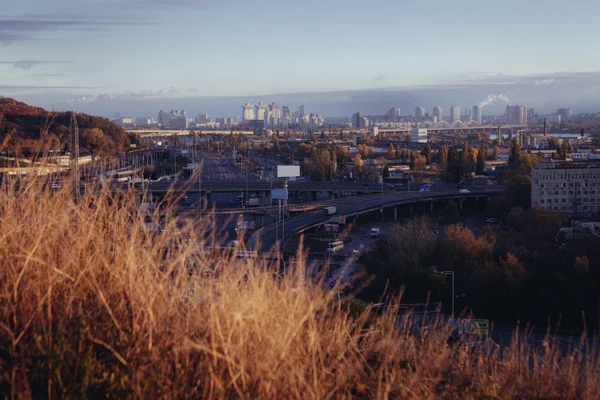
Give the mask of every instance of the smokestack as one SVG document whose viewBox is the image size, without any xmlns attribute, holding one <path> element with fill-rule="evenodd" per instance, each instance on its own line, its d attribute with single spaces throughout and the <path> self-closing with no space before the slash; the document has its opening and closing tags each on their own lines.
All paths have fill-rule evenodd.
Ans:
<svg viewBox="0 0 600 400">
<path fill-rule="evenodd" d="M 543 135 L 546 136 L 547 131 L 546 122 L 546 118 L 544 118 L 543 125 Z"/>
</svg>

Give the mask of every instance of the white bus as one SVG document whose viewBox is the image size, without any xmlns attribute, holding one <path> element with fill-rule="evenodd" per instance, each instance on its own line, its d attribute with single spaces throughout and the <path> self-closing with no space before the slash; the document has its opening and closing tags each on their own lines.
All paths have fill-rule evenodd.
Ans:
<svg viewBox="0 0 600 400">
<path fill-rule="evenodd" d="M 329 242 L 328 245 L 327 251 L 330 252 L 337 252 L 335 251 L 343 250 L 344 246 L 344 245 L 343 241 L 332 241 L 334 242 Z"/>
</svg>

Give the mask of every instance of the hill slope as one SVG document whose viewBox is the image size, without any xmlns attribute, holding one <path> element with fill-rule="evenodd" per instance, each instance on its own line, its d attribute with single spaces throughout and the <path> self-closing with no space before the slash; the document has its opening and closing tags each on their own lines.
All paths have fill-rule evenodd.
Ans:
<svg viewBox="0 0 600 400">
<path fill-rule="evenodd" d="M 28 105 L 9 98 L 0 98 L 0 148 L 4 147 L 18 155 L 28 156 L 40 149 L 62 150 L 66 149 L 70 119 L 70 114 L 66 112 L 50 112 L 44 109 Z M 126 133 L 122 128 L 104 118 L 92 116 L 85 114 L 77 114 L 77 120 L 80 131 L 80 146 L 82 154 L 86 152 L 101 155 L 110 155 L 130 148 L 130 144 L 135 144 L 139 147 L 143 144 L 139 136 Z"/>
</svg>

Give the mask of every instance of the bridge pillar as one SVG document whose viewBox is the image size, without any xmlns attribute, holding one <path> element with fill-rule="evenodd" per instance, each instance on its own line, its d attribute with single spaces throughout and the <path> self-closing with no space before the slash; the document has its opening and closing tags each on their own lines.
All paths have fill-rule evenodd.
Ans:
<svg viewBox="0 0 600 400">
<path fill-rule="evenodd" d="M 410 214 L 412 217 L 413 213 L 413 206 L 414 205 L 410 204 Z"/>
<path fill-rule="evenodd" d="M 311 197 L 313 201 L 316 201 L 317 199 L 317 191 L 311 191 Z"/>
<path fill-rule="evenodd" d="M 394 207 L 393 210 L 393 215 L 394 221 L 397 221 L 398 219 L 398 207 Z"/>
<path fill-rule="evenodd" d="M 328 200 L 330 200 L 334 198 L 334 194 L 333 190 L 331 191 L 326 192 L 328 193 Z"/>
<path fill-rule="evenodd" d="M 464 199 L 462 197 L 459 201 L 459 210 L 462 210 L 463 208 L 463 203 Z"/>
<path fill-rule="evenodd" d="M 433 199 L 430 204 L 430 212 L 433 212 L 434 204 Z"/>
</svg>

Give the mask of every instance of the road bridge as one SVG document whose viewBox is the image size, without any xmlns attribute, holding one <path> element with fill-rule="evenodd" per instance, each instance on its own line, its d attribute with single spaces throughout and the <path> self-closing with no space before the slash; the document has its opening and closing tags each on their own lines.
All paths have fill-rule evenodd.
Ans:
<svg viewBox="0 0 600 400">
<path fill-rule="evenodd" d="M 464 200 L 470 198 L 485 198 L 501 194 L 504 187 L 500 186 L 488 186 L 480 189 L 474 189 L 467 193 L 461 193 L 457 190 L 451 191 L 429 192 L 418 192 L 398 193 L 388 196 L 376 198 L 354 204 L 342 205 L 338 207 L 338 215 L 350 217 L 387 208 L 393 208 L 403 205 L 418 203 L 429 203 L 432 209 L 434 201 L 447 200 L 459 200 L 461 207 Z M 295 218 L 289 219 L 285 224 L 286 236 L 300 233 L 323 224 L 331 218 L 320 210 L 305 213 Z M 262 251 L 269 250 L 276 245 L 277 226 L 273 224 L 258 230 L 249 238 L 248 244 L 249 248 Z M 393 214 L 397 216 L 397 207 Z"/>
<path fill-rule="evenodd" d="M 445 121 L 441 121 L 435 124 L 431 122 L 419 123 L 418 128 L 426 129 L 431 132 L 436 133 L 463 131 L 472 132 L 497 132 L 499 126 L 502 131 L 511 131 L 517 129 L 522 129 L 528 127 L 525 125 L 481 125 L 474 121 L 470 121 L 466 123 L 460 121 L 456 121 L 451 124 Z M 378 128 L 377 132 L 380 134 L 408 134 L 412 132 L 413 126 L 400 126 L 402 127 L 388 128 Z"/>
<path fill-rule="evenodd" d="M 132 133 L 140 135 L 143 138 L 161 137 L 184 136 L 190 135 L 190 130 L 172 130 L 150 129 L 126 129 L 125 131 L 128 133 Z M 236 135 L 240 134 L 245 135 L 252 135 L 255 133 L 252 131 L 226 130 L 216 130 L 214 131 L 195 131 L 198 133 L 208 135 L 228 135 L 232 133 Z"/>
</svg>

